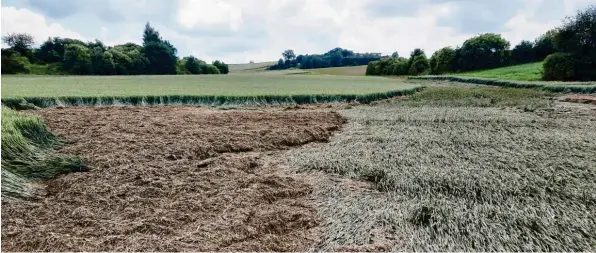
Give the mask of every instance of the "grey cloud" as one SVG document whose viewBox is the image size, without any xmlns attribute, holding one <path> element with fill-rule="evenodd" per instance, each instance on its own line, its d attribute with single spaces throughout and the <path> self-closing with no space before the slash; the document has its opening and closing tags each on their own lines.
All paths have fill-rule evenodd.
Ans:
<svg viewBox="0 0 596 253">
<path fill-rule="evenodd" d="M 40 11 L 45 15 L 57 19 L 66 17 L 76 13 L 82 8 L 84 3 L 80 1 L 58 0 L 49 1 L 47 0 L 29 0 L 28 2 L 30 6 Z"/>
<path fill-rule="evenodd" d="M 521 4 L 520 0 L 504 0 L 500 1 L 454 1 L 457 8 L 455 12 L 447 17 L 443 17 L 439 19 L 439 25 L 453 27 L 457 33 L 473 33 L 496 32 L 500 32 L 503 28 L 504 24 L 516 14 Z"/>
</svg>

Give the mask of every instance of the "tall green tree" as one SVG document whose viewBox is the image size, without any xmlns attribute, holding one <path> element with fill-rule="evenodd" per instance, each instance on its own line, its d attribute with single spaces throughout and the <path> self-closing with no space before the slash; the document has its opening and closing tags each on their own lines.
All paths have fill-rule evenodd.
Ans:
<svg viewBox="0 0 596 253">
<path fill-rule="evenodd" d="M 146 70 L 148 74 L 155 74 L 159 75 L 164 74 L 176 74 L 176 65 L 178 59 L 176 55 L 177 50 L 172 44 L 167 41 L 163 41 L 157 30 L 156 30 L 147 23 L 143 34 L 143 52 L 148 62 Z"/>
<path fill-rule="evenodd" d="M 544 60 L 547 56 L 554 53 L 558 51 L 555 46 L 554 41 L 555 36 L 557 32 L 557 29 L 553 29 L 548 31 L 544 34 L 535 39 L 534 46 L 534 48 L 536 56 L 536 60 L 540 61 Z"/>
<path fill-rule="evenodd" d="M 287 50 L 282 53 L 282 55 L 285 61 L 291 61 L 295 59 L 296 57 L 296 56 L 293 50 L 291 49 Z"/>
<path fill-rule="evenodd" d="M 25 33 L 9 33 L 1 38 L 3 42 L 15 51 L 19 53 L 23 56 L 26 56 L 30 54 L 34 44 L 35 44 L 34 38 L 31 34 Z"/>
<path fill-rule="evenodd" d="M 502 35 L 491 33 L 485 33 L 471 38 L 465 41 L 457 53 L 458 57 L 458 68 L 465 71 L 474 70 L 493 68 L 508 64 L 506 51 L 510 48 L 510 43 L 501 36 Z"/>
<path fill-rule="evenodd" d="M 521 64 L 536 61 L 536 53 L 533 42 L 523 40 L 517 45 L 513 48 L 512 53 L 512 59 L 514 64 Z"/>
<path fill-rule="evenodd" d="M 424 50 L 419 48 L 416 48 L 411 52 L 410 57 L 408 61 L 408 68 L 409 70 L 412 66 L 416 57 L 419 56 L 424 56 L 425 59 L 426 57 Z"/>
<path fill-rule="evenodd" d="M 149 43 L 152 42 L 163 42 L 161 37 L 159 33 L 156 29 L 151 26 L 149 22 L 147 22 L 143 33 L 143 44 Z"/>
</svg>

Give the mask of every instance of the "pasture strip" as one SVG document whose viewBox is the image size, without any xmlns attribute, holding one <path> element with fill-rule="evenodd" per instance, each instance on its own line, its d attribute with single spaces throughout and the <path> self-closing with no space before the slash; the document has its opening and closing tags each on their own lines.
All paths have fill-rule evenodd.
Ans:
<svg viewBox="0 0 596 253">
<path fill-rule="evenodd" d="M 586 94 L 591 93 L 596 93 L 596 82 L 574 82 L 570 83 L 556 82 L 526 82 L 510 81 L 494 79 L 450 76 L 414 76 L 407 78 L 411 80 L 434 80 L 449 81 L 485 85 L 518 88 L 534 88 L 541 89 L 553 92 L 567 92 L 582 93 Z"/>
</svg>

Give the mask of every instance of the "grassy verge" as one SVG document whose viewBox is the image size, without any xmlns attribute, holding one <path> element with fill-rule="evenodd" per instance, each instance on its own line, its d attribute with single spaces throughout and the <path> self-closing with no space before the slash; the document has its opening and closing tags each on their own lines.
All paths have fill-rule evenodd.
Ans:
<svg viewBox="0 0 596 253">
<path fill-rule="evenodd" d="M 58 138 L 49 132 L 41 119 L 34 116 L 23 115 L 7 108 L 2 108 L 1 130 L 2 134 L 1 141 L 2 159 L 1 163 L 2 173 L 2 199 L 30 197 L 32 188 L 31 182 L 36 180 L 49 179 L 61 174 L 70 172 L 87 170 L 78 157 L 57 154 L 53 150 L 62 144 Z"/>
<path fill-rule="evenodd" d="M 584 94 L 592 93 L 596 93 L 596 82 L 572 82 L 568 83 L 560 82 L 529 82 L 513 81 L 479 78 L 450 76 L 415 76 L 407 78 L 413 80 L 431 80 L 450 81 L 466 83 L 486 85 L 519 88 L 535 88 L 555 92 L 563 92 L 586 93 Z"/>
<path fill-rule="evenodd" d="M 324 184 L 316 197 L 322 217 L 332 217 L 325 221 L 325 236 L 317 249 L 330 250 L 346 245 L 379 245 L 389 251 L 592 251 L 596 245 L 596 214 L 596 195 L 593 190 L 596 186 L 596 127 L 593 116 L 571 117 L 542 117 L 535 113 L 498 108 L 502 106 L 527 106 L 542 98 L 548 100 L 549 94 L 536 90 L 518 90 L 493 87 L 461 88 L 430 88 L 408 99 L 371 106 L 358 107 L 340 112 L 349 120 L 342 134 L 335 136 L 329 145 L 301 148 L 292 152 L 292 163 L 303 170 L 330 173 L 353 179 L 368 181 L 382 193 L 357 192 Z"/>
<path fill-rule="evenodd" d="M 464 76 L 480 78 L 491 78 L 504 80 L 521 81 L 540 81 L 542 77 L 541 73 L 543 69 L 543 62 L 537 62 L 531 63 L 504 67 L 493 69 L 483 70 L 468 72 L 453 74 L 459 76 Z"/>
<path fill-rule="evenodd" d="M 140 96 L 118 97 L 101 96 L 95 97 L 38 97 L 16 98 L 6 98 L 2 99 L 2 103 L 10 108 L 19 109 L 26 109 L 39 107 L 74 106 L 113 106 L 132 105 L 136 106 L 159 105 L 204 105 L 213 106 L 236 105 L 262 105 L 281 104 L 279 105 L 294 104 L 326 103 L 335 102 L 351 102 L 368 103 L 376 100 L 385 99 L 397 96 L 412 94 L 423 89 L 420 87 L 414 87 L 414 88 L 384 92 L 359 95 L 360 94 L 328 95 L 288 95 L 252 96 Z"/>
</svg>

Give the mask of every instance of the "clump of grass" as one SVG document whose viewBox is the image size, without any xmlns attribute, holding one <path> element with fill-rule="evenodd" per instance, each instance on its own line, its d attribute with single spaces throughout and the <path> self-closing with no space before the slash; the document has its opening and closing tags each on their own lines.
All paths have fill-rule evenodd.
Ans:
<svg viewBox="0 0 596 253">
<path fill-rule="evenodd" d="M 596 195 L 596 126 L 589 116 L 571 119 L 562 117 L 542 117 L 536 114 L 492 107 L 462 107 L 450 102 L 433 103 L 446 100 L 437 89 L 428 93 L 420 93 L 420 99 L 430 102 L 428 106 L 411 106 L 407 103 L 391 103 L 342 111 L 349 121 L 342 134 L 334 137 L 329 145 L 303 148 L 292 151 L 292 163 L 303 170 L 333 173 L 357 180 L 370 181 L 382 194 L 357 194 L 348 190 L 326 185 L 318 190 L 318 208 L 323 217 L 334 217 L 326 221 L 325 236 L 317 249 L 330 250 L 341 245 L 365 244 L 372 240 L 370 231 L 384 231 L 383 238 L 390 238 L 391 251 L 593 251 L 596 246 Z M 455 90 L 452 95 L 461 100 L 474 95 L 476 91 Z M 524 100 L 527 95 L 520 95 L 517 99 Z M 501 102 L 523 105 L 523 102 Z"/>
<path fill-rule="evenodd" d="M 3 107 L 2 110 L 1 130 L 2 134 L 1 141 L 2 159 L 1 163 L 2 173 L 2 198 L 20 198 L 30 196 L 32 188 L 30 182 L 34 180 L 49 179 L 61 174 L 77 171 L 83 171 L 87 170 L 79 157 L 58 154 L 52 151 L 62 144 L 58 138 L 48 131 L 43 121 L 38 117 L 20 114 L 10 109 Z"/>
</svg>

